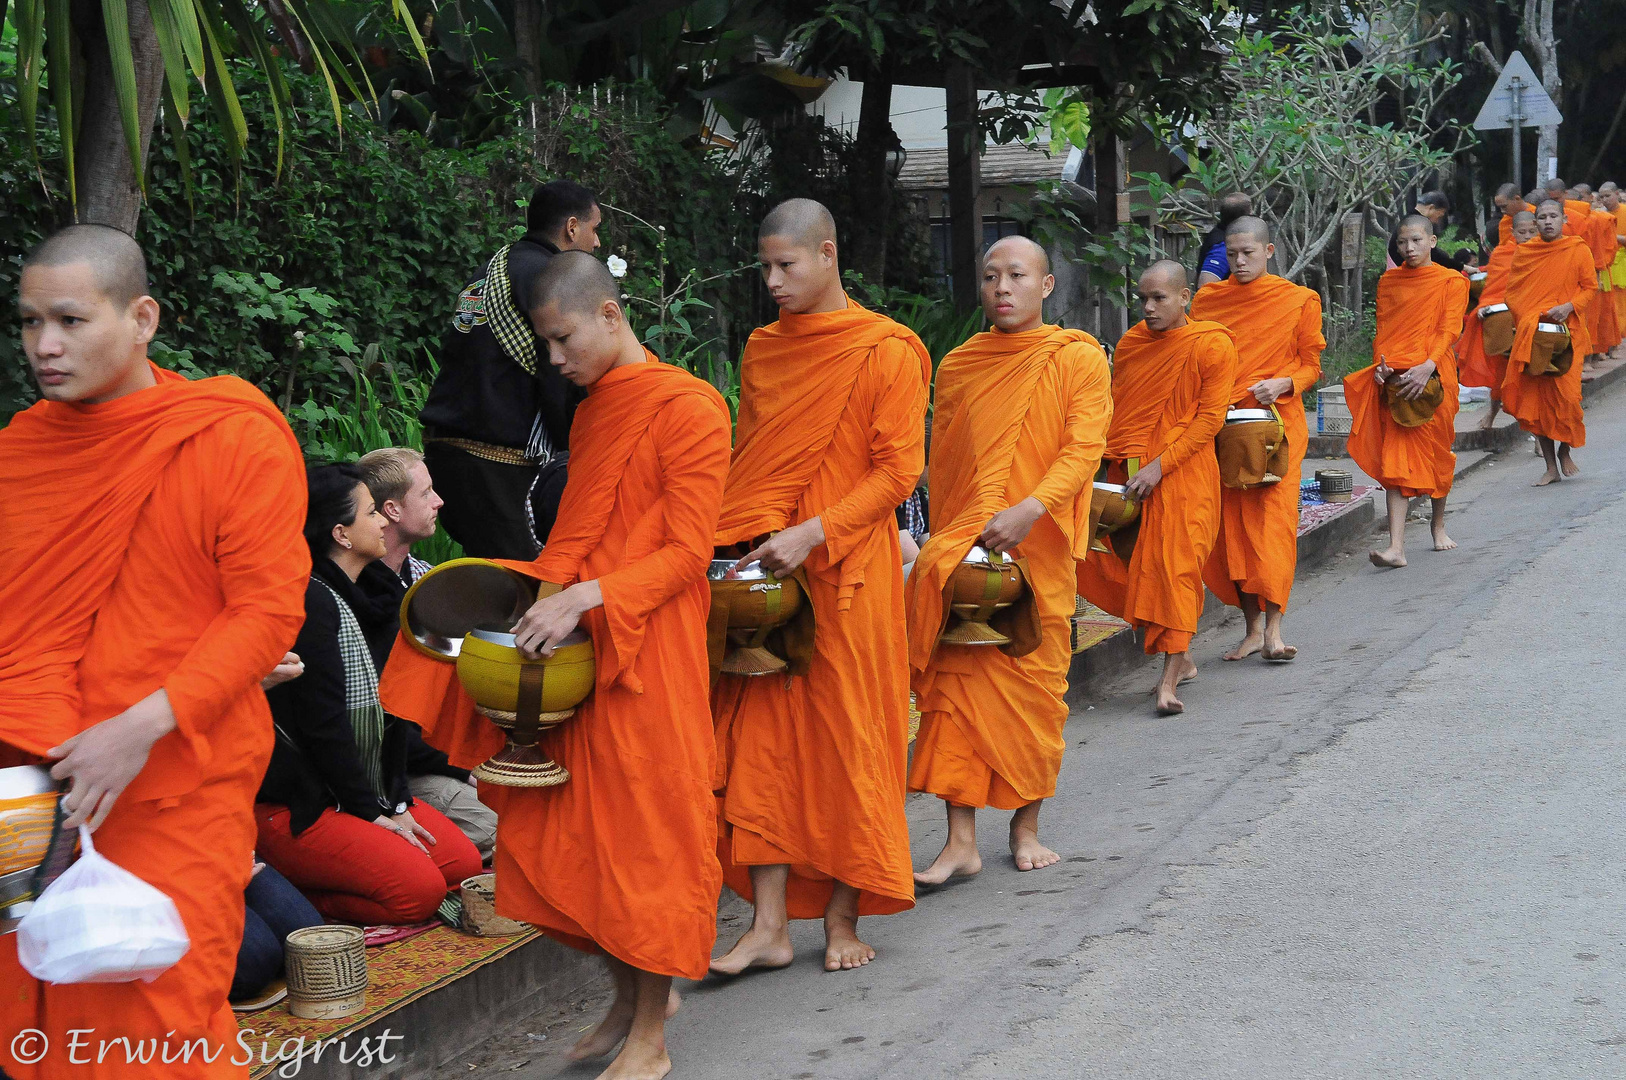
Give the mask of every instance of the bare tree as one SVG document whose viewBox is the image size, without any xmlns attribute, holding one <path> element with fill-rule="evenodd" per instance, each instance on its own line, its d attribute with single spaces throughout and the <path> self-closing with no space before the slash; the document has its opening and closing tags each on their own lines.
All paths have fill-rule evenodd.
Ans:
<svg viewBox="0 0 1626 1080">
<path fill-rule="evenodd" d="M 1553 102 L 1562 108 L 1562 87 L 1554 29 L 1554 14 L 1555 0 L 1525 0 L 1524 14 L 1520 29 L 1521 37 L 1536 56 L 1543 87 Z M 1537 155 L 1538 181 L 1548 178 L 1543 172 L 1549 161 L 1556 159 L 1558 152 L 1558 129 L 1555 124 L 1539 128 Z"/>
</svg>

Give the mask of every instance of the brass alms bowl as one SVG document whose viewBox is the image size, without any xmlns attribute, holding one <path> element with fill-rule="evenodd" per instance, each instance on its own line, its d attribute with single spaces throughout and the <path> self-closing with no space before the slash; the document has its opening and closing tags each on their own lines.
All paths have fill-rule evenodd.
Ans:
<svg viewBox="0 0 1626 1080">
<path fill-rule="evenodd" d="M 730 612 L 727 624 L 729 647 L 720 667 L 722 673 L 748 677 L 780 673 L 787 669 L 787 662 L 767 649 L 764 644 L 769 633 L 788 622 L 799 613 L 805 600 L 802 588 L 794 578 L 776 578 L 757 561 L 735 570 L 738 559 L 713 559 L 707 569 L 713 605 L 725 604 Z"/>
<path fill-rule="evenodd" d="M 565 783 L 570 773 L 537 749 L 539 734 L 566 721 L 593 690 L 595 675 L 594 649 L 587 635 L 579 630 L 566 637 L 546 659 L 530 660 L 521 655 L 512 633 L 476 630 L 465 636 L 456 662 L 459 681 L 476 704 L 476 710 L 510 734 L 506 748 L 472 771 L 476 779 L 501 786 L 542 787 Z"/>
<path fill-rule="evenodd" d="M 950 611 L 958 619 L 945 629 L 939 638 L 940 643 L 962 645 L 1005 645 L 1012 639 L 988 625 L 994 614 L 1011 606 L 1021 599 L 1027 587 L 1019 567 L 1008 557 L 974 545 L 950 575 L 946 590 L 950 603 Z"/>
</svg>

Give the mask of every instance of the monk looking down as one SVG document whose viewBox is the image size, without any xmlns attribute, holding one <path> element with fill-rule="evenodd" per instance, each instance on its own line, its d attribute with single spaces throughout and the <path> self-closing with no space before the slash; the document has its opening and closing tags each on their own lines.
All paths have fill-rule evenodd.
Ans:
<svg viewBox="0 0 1626 1080">
<path fill-rule="evenodd" d="M 1432 532 L 1434 551 L 1448 550 L 1457 546 L 1445 532 L 1445 506 L 1454 476 L 1454 422 L 1458 407 L 1458 386 L 1453 347 L 1462 330 L 1469 285 L 1464 277 L 1429 260 L 1436 240 L 1431 222 L 1419 215 L 1404 218 L 1396 234 L 1404 263 L 1387 271 L 1379 280 L 1376 301 L 1375 363 L 1345 377 L 1344 384 L 1352 419 L 1348 450 L 1358 466 L 1385 487 L 1390 540 L 1388 548 L 1370 553 L 1372 564 L 1382 567 L 1406 566 L 1404 531 L 1409 498 L 1427 494 L 1433 502 Z M 1410 403 L 1423 399 L 1436 375 L 1442 398 L 1430 418 L 1418 426 L 1402 426 L 1394 417 L 1385 395 L 1389 392 Z"/>
<path fill-rule="evenodd" d="M 227 1000 L 244 928 L 244 891 L 251 877 L 254 797 L 272 752 L 272 721 L 260 684 L 291 646 L 302 622 L 310 558 L 301 536 L 306 497 L 300 449 L 282 415 L 256 388 L 232 376 L 189 382 L 146 359 L 160 320 L 142 253 L 133 238 L 111 227 L 79 224 L 51 236 L 24 259 L 19 292 L 23 345 L 42 398 L 0 430 L 0 554 L 8 568 L 0 594 L 0 767 L 45 761 L 68 787 L 66 827 L 90 826 L 98 852 L 173 899 L 191 943 L 183 959 L 152 981 L 45 985 L 20 968 L 15 935 L 0 936 L 0 1032 L 40 1029 L 49 1039 L 49 1054 L 37 1062 L 7 1058 L 3 1070 L 16 1080 L 46 1077 L 247 1077 L 246 1065 L 231 1063 L 238 1028 Z M 143 1064 L 117 1050 L 104 1061 L 70 1051 L 73 1028 L 163 1048 Z"/>
<path fill-rule="evenodd" d="M 1512 216 L 1510 239 L 1495 248 L 1485 266 L 1487 278 L 1476 309 L 1465 321 L 1465 328 L 1459 343 L 1458 354 L 1463 359 L 1459 375 L 1462 386 L 1488 386 L 1490 394 L 1487 414 L 1479 424 L 1481 430 L 1491 430 L 1502 404 L 1502 387 L 1506 377 L 1507 353 L 1491 355 L 1484 348 L 1483 318 L 1487 308 L 1505 303 L 1508 276 L 1517 247 L 1534 239 L 1538 235 L 1534 213 L 1522 210 Z"/>
<path fill-rule="evenodd" d="M 1091 485 L 1103 451 L 1112 409 L 1110 371 L 1098 343 L 1086 333 L 1044 324 L 1043 303 L 1055 284 L 1044 249 L 1024 237 L 996 241 L 983 258 L 982 305 L 993 330 L 977 335 L 948 354 L 938 368 L 934 404 L 935 443 L 931 459 L 932 529 L 905 587 L 913 683 L 922 717 L 909 776 L 910 790 L 932 792 L 947 803 L 949 838 L 937 860 L 914 880 L 924 887 L 981 871 L 975 828 L 976 808 L 988 806 L 1014 811 L 1009 830 L 1011 856 L 1021 872 L 1053 865 L 1061 857 L 1038 840 L 1040 801 L 1054 794 L 1064 746 L 1070 619 L 1075 609 L 1076 569 L 1088 550 Z M 950 613 L 943 597 L 951 575 L 974 545 L 1023 560 L 1040 627 L 1037 647 L 1017 657 L 993 647 L 938 643 Z"/>
<path fill-rule="evenodd" d="M 715 935 L 715 910 L 722 879 L 715 858 L 715 805 L 709 788 L 714 749 L 709 718 L 705 623 L 710 598 L 705 576 L 728 457 L 728 409 L 712 386 L 656 359 L 641 346 L 620 305 L 620 290 L 604 265 L 584 252 L 556 254 L 537 279 L 530 318 L 550 361 L 570 383 L 589 391 L 572 420 L 570 472 L 549 544 L 535 562 L 503 564 L 565 589 L 537 601 L 515 626 L 516 644 L 526 657 L 548 656 L 579 625 L 593 639 L 596 688 L 570 719 L 543 737 L 542 749 L 572 774 L 566 783 L 544 789 L 481 785 L 480 796 L 499 816 L 495 858 L 500 914 L 534 924 L 568 946 L 605 953 L 616 989 L 608 1014 L 569 1052 L 573 1061 L 597 1057 L 621 1047 L 602 1080 L 653 1080 L 671 1070 L 664 1039 L 664 1021 L 677 1006 L 670 980 L 703 977 Z M 501 732 L 474 712 L 451 667 L 397 643 L 380 690 L 386 708 L 425 727 L 426 738 L 460 767 L 473 767 L 503 746 Z"/>
<path fill-rule="evenodd" d="M 1498 189 L 1493 198 L 1493 202 L 1501 216 L 1498 222 L 1498 244 L 1508 244 L 1512 236 L 1513 218 L 1518 212 L 1533 210 L 1533 206 L 1525 202 L 1520 196 L 1518 186 L 1513 183 L 1504 183 Z"/>
<path fill-rule="evenodd" d="M 723 826 L 718 842 L 727 884 L 756 906 L 752 927 L 710 969 L 721 976 L 791 963 L 788 918 L 824 918 L 826 970 L 847 970 L 869 963 L 876 952 L 856 934 L 860 915 L 894 913 L 912 907 L 914 890 L 904 806 L 908 731 L 908 664 L 903 615 L 903 578 L 895 508 L 908 497 L 922 471 L 929 355 L 913 332 L 850 301 L 842 289 L 832 217 L 820 203 L 796 198 L 770 211 L 758 233 L 762 274 L 781 312 L 777 321 L 752 333 L 744 352 L 737 436 L 716 543 L 782 578 L 801 570 L 815 618 L 812 654 L 806 674 L 767 678 L 722 676 L 713 691 Z"/>
<path fill-rule="evenodd" d="M 1176 687 L 1196 677 L 1197 669 L 1188 652 L 1204 603 L 1202 568 L 1215 543 L 1220 525 L 1220 485 L 1214 440 L 1223 424 L 1238 359 L 1230 331 L 1217 323 L 1188 320 L 1185 309 L 1191 298 L 1185 270 L 1179 263 L 1165 260 L 1154 264 L 1139 278 L 1138 293 L 1146 317 L 1120 339 L 1113 361 L 1113 414 L 1104 458 L 1109 464 L 1108 481 L 1122 483 L 1140 506 L 1138 523 L 1107 538 L 1110 553 L 1095 553 L 1079 567 L 1079 593 L 1098 606 L 1145 631 L 1144 652 L 1165 654 L 1164 669 L 1156 692 L 1158 713 L 1170 716 L 1184 711 Z M 1125 480 L 1130 462 L 1139 462 L 1139 470 Z"/>
<path fill-rule="evenodd" d="M 1291 661 L 1297 650 L 1282 639 L 1281 625 L 1296 570 L 1300 476 L 1309 433 L 1301 395 L 1320 378 L 1320 355 L 1325 346 L 1320 298 L 1315 292 L 1266 271 L 1275 250 L 1267 222 L 1249 216 L 1230 225 L 1226 240 L 1232 278 L 1199 292 L 1192 305 L 1193 318 L 1217 322 L 1232 331 L 1239 356 L 1230 398 L 1231 409 L 1276 408 L 1285 429 L 1289 464 L 1278 483 L 1255 488 L 1221 490 L 1221 526 L 1216 544 L 1203 570 L 1208 588 L 1226 604 L 1242 608 L 1246 622 L 1245 639 L 1223 659 L 1235 661 L 1260 652 L 1267 661 Z"/>
<path fill-rule="evenodd" d="M 1536 436 L 1547 468 L 1534 486 L 1545 486 L 1580 471 L 1571 457 L 1571 449 L 1584 445 L 1586 433 L 1581 400 L 1581 364 L 1576 362 L 1563 374 L 1527 374 L 1539 322 L 1567 325 L 1573 357 L 1577 362 L 1591 349 L 1585 313 L 1599 299 L 1591 249 L 1582 237 L 1564 235 L 1563 206 L 1554 200 L 1541 203 L 1535 214 L 1540 240 L 1519 246 L 1509 273 L 1506 300 L 1515 318 L 1516 334 L 1503 391 L 1505 406 L 1525 430 Z"/>
</svg>

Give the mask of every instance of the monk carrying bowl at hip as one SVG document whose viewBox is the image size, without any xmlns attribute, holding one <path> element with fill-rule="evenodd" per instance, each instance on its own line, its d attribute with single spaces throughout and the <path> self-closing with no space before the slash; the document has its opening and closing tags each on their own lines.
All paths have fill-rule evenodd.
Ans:
<svg viewBox="0 0 1626 1080">
<path fill-rule="evenodd" d="M 849 300 L 842 289 L 833 220 L 826 207 L 800 198 L 776 207 L 762 223 L 758 247 L 764 281 L 780 310 L 777 321 L 752 333 L 742 358 L 739 424 L 715 543 L 745 564 L 756 561 L 771 574 L 803 580 L 814 615 L 812 654 L 805 673 L 762 677 L 721 676 L 712 694 L 718 758 L 715 782 L 724 821 L 718 844 L 727 884 L 756 906 L 752 927 L 710 969 L 719 976 L 792 962 L 788 919 L 824 918 L 826 971 L 847 970 L 870 963 L 876 952 L 856 934 L 860 915 L 897 913 L 914 905 L 914 885 L 904 808 L 909 709 L 901 550 L 894 509 L 908 497 L 923 469 L 929 354 L 912 331 Z"/>
<path fill-rule="evenodd" d="M 931 531 L 905 587 L 913 681 L 922 718 L 909 776 L 909 789 L 934 793 L 947 803 L 949 837 L 939 857 L 914 880 L 923 887 L 980 872 L 975 810 L 989 806 L 1013 811 L 1009 832 L 1011 857 L 1020 872 L 1051 866 L 1061 857 L 1038 840 L 1040 802 L 1054 793 L 1065 742 L 1071 617 L 1074 613 L 1078 563 L 1089 550 L 1092 483 L 1104 449 L 1112 412 L 1111 377 L 1105 355 L 1091 335 L 1043 323 L 1043 302 L 1055 287 L 1046 252 L 1029 238 L 1011 237 L 995 242 L 983 259 L 982 306 L 993 330 L 977 335 L 945 356 L 937 372 L 934 405 L 935 442 L 930 464 Z M 954 572 L 975 545 L 1020 560 L 1039 626 L 1038 642 L 995 647 L 939 643 L 951 611 L 945 595 Z"/>
</svg>

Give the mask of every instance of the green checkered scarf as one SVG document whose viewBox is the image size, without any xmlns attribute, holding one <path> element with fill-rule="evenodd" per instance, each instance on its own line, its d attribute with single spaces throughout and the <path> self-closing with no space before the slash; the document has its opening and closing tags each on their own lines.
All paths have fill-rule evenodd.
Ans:
<svg viewBox="0 0 1626 1080">
<path fill-rule="evenodd" d="M 490 260 L 485 281 L 484 302 L 489 329 L 507 355 L 534 377 L 537 371 L 536 340 L 527 316 L 519 311 L 513 303 L 511 284 L 507 269 L 508 257 L 511 249 L 511 245 L 501 248 Z"/>
<path fill-rule="evenodd" d="M 359 756 L 369 785 L 381 803 L 389 803 L 382 776 L 382 745 L 386 718 L 378 695 L 378 675 L 359 624 L 350 607 L 328 583 L 316 577 L 336 601 L 340 620 L 339 643 L 344 673 L 346 706 Z"/>
</svg>

